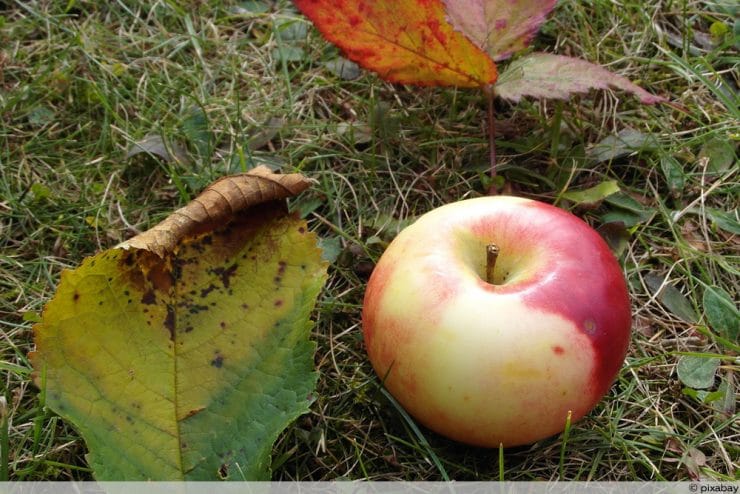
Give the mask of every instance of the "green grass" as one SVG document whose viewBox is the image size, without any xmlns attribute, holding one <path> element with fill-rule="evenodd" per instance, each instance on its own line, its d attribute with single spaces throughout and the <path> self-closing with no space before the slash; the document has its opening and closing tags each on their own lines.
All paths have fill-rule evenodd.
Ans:
<svg viewBox="0 0 740 494">
<path fill-rule="evenodd" d="M 506 451 L 469 448 L 449 441 L 413 423 L 382 391 L 361 346 L 360 308 L 369 270 L 400 227 L 427 210 L 451 201 L 485 194 L 487 157 L 484 97 L 474 91 L 394 87 L 365 72 L 356 80 L 341 80 L 323 65 L 338 55 L 285 1 L 257 14 L 233 10 L 240 2 L 143 2 L 66 2 L 0 2 L 0 389 L 8 405 L 0 403 L 0 476 L 21 480 L 90 478 L 84 444 L 73 428 L 44 407 L 44 397 L 30 381 L 31 326 L 54 291 L 62 270 L 155 224 L 218 176 L 264 164 L 314 177 L 316 185 L 291 203 L 339 254 L 316 312 L 317 367 L 320 373 L 317 401 L 274 445 L 275 479 L 468 480 L 639 480 L 738 479 L 740 440 L 736 411 L 738 343 L 707 323 L 704 294 L 707 287 L 720 287 L 738 301 L 738 198 L 738 57 L 731 13 L 713 2 L 561 1 L 535 42 L 537 49 L 581 57 L 603 65 L 668 98 L 674 103 L 647 108 L 625 94 L 595 92 L 564 102 L 528 100 L 515 105 L 498 102 L 500 171 L 506 192 L 555 202 L 567 192 L 615 179 L 623 192 L 591 208 L 557 201 L 597 227 L 610 219 L 627 220 L 631 236 L 622 257 L 633 300 L 634 330 L 626 365 L 603 403 L 562 436 Z M 677 378 L 677 361 L 686 352 L 724 357 L 711 391 L 725 389 L 725 405 L 703 402 Z M 643 135 L 642 149 L 595 163 L 590 150 L 604 138 L 630 128 Z M 189 158 L 182 162 L 126 154 L 134 142 L 152 134 L 161 135 L 171 151 L 181 148 Z M 663 281 L 674 288 L 654 293 Z"/>
</svg>

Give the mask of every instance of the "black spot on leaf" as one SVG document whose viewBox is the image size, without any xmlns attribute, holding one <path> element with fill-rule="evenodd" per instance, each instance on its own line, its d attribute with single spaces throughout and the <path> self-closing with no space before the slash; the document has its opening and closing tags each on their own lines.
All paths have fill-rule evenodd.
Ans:
<svg viewBox="0 0 740 494">
<path fill-rule="evenodd" d="M 178 263 L 176 263 L 173 267 L 172 271 L 172 275 L 173 281 L 178 281 L 182 276 L 182 265 Z"/>
<path fill-rule="evenodd" d="M 211 270 L 212 273 L 220 277 L 222 283 L 225 288 L 229 288 L 230 284 L 230 278 L 235 274 L 237 269 L 237 265 L 235 264 L 227 268 L 218 267 Z"/>
<path fill-rule="evenodd" d="M 167 305 L 167 314 L 164 322 L 164 326 L 166 327 L 170 334 L 170 339 L 174 341 L 175 333 L 175 312 L 173 306 Z"/>
<path fill-rule="evenodd" d="M 217 368 L 221 368 L 223 365 L 224 357 L 221 355 L 217 353 L 213 360 L 211 361 L 211 365 Z"/>
<path fill-rule="evenodd" d="M 201 298 L 205 298 L 211 292 L 217 288 L 214 284 L 210 284 L 207 288 L 201 290 L 200 295 Z"/>
<path fill-rule="evenodd" d="M 208 310 L 208 306 L 195 304 L 195 305 L 190 306 L 188 310 L 190 314 L 197 314 L 201 312 L 206 311 Z"/>
<path fill-rule="evenodd" d="M 142 297 L 141 302 L 142 304 L 151 305 L 155 303 L 156 301 L 156 297 L 154 291 L 150 289 L 149 291 L 145 292 L 143 296 Z"/>
</svg>

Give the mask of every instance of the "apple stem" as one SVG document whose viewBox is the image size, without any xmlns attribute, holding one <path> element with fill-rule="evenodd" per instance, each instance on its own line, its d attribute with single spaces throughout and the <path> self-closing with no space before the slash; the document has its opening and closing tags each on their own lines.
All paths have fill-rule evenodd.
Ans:
<svg viewBox="0 0 740 494">
<path fill-rule="evenodd" d="M 500 248 L 495 244 L 491 243 L 486 246 L 486 281 L 491 284 L 494 284 L 494 272 L 495 266 L 500 250 Z"/>
</svg>

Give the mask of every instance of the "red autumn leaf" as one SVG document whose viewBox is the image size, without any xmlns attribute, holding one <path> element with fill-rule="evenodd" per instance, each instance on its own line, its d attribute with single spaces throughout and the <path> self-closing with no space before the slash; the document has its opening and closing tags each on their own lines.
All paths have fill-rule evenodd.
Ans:
<svg viewBox="0 0 740 494">
<path fill-rule="evenodd" d="M 441 0 L 294 0 L 299 9 L 311 20 L 328 40 L 342 49 L 347 57 L 391 82 L 407 84 L 476 87 L 486 86 L 495 82 L 497 75 L 495 64 L 484 52 L 448 23 L 445 10 Z"/>
<path fill-rule="evenodd" d="M 514 53 L 527 47 L 527 46 L 556 4 L 558 0 L 444 0 L 448 13 L 449 22 L 463 33 L 479 47 L 485 51 L 496 61 L 507 59 Z"/>
<path fill-rule="evenodd" d="M 495 86 L 496 94 L 502 98 L 516 102 L 524 96 L 540 98 L 557 98 L 564 99 L 573 93 L 582 93 L 592 89 L 607 89 L 611 87 L 633 93 L 643 104 L 653 104 L 666 101 L 665 98 L 651 94 L 623 77 L 612 73 L 604 68 L 580 59 L 545 53 L 534 53 L 516 60 L 509 65 Z"/>
</svg>

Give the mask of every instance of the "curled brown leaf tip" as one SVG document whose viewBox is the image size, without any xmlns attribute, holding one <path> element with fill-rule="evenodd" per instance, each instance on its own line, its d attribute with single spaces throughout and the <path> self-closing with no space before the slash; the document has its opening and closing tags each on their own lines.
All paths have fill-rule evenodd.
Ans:
<svg viewBox="0 0 740 494">
<path fill-rule="evenodd" d="M 276 174 L 265 166 L 260 166 L 245 173 L 223 177 L 211 184 L 198 196 L 186 205 L 175 211 L 164 220 L 150 229 L 122 243 L 117 247 L 127 249 L 133 248 L 151 251 L 161 257 L 174 250 L 178 242 L 186 236 L 206 231 L 225 224 L 237 214 L 247 209 L 267 202 L 284 200 L 300 193 L 310 185 L 309 179 L 300 174 Z"/>
</svg>

